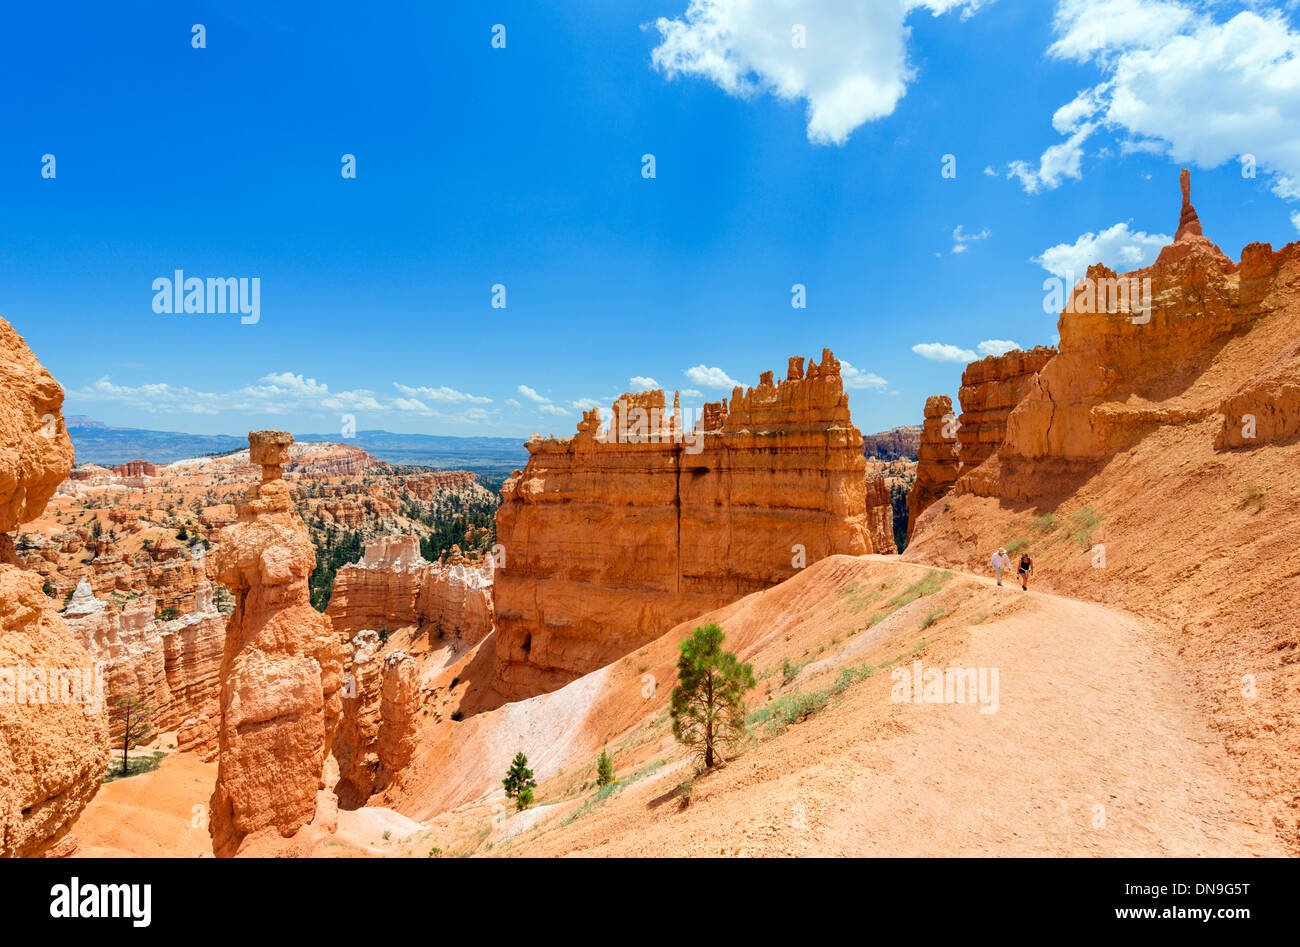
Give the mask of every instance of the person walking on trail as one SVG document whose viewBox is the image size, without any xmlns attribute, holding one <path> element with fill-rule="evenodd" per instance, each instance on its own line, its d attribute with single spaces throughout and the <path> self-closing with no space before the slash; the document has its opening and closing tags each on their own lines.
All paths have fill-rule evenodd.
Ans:
<svg viewBox="0 0 1300 947">
<path fill-rule="evenodd" d="M 1002 586 L 1002 573 L 1011 567 L 1011 561 L 1006 549 L 1003 546 L 996 551 L 990 561 L 991 567 L 995 570 L 998 586 Z"/>
<path fill-rule="evenodd" d="M 1022 585 L 1022 590 L 1027 590 L 1027 585 L 1028 577 L 1033 574 L 1033 566 L 1031 557 L 1026 553 L 1022 553 L 1019 562 L 1018 572 Z"/>
</svg>

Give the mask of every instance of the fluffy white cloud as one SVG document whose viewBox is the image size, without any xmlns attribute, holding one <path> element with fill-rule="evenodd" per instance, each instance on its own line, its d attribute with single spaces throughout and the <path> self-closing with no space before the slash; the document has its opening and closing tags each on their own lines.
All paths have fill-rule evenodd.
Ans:
<svg viewBox="0 0 1300 947">
<path fill-rule="evenodd" d="M 1088 266 L 1101 262 L 1120 273 L 1143 267 L 1154 261 L 1160 249 L 1173 241 L 1169 235 L 1130 231 L 1128 222 L 1120 222 L 1098 233 L 1084 233 L 1072 244 L 1062 243 L 1044 250 L 1042 254 L 1031 259 L 1053 274 L 1072 282 L 1083 277 Z"/>
<path fill-rule="evenodd" d="M 973 351 L 949 344 L 943 343 L 920 343 L 912 347 L 913 352 L 929 360 L 950 363 L 966 363 L 976 360 L 976 355 Z"/>
<path fill-rule="evenodd" d="M 701 364 L 687 369 L 683 372 L 690 381 L 702 387 L 720 389 L 729 389 L 739 386 L 739 382 L 733 379 L 721 369 Z"/>
<path fill-rule="evenodd" d="M 556 416 L 569 416 L 570 412 L 566 409 L 560 406 L 550 403 L 544 403 L 539 405 L 538 409 L 541 413 Z"/>
<path fill-rule="evenodd" d="M 1249 154 L 1266 173 L 1272 173 L 1275 193 L 1290 200 L 1300 196 L 1293 179 L 1300 178 L 1300 32 L 1294 30 L 1280 4 L 1258 0 L 1220 23 L 1212 5 L 1184 0 L 1060 0 L 1053 23 L 1056 39 L 1047 52 L 1052 58 L 1096 65 L 1102 80 L 1057 112 L 1052 124 L 1069 139 L 1046 150 L 1036 171 L 1023 161 L 1010 167 L 1027 191 L 1056 187 L 1065 177 L 1079 177 L 1083 141 L 1101 127 L 1122 137 L 1121 150 L 1167 153 L 1171 160 L 1210 168 Z"/>
<path fill-rule="evenodd" d="M 840 360 L 841 375 L 844 386 L 851 389 L 885 389 L 888 384 L 887 380 L 877 374 L 869 372 L 864 372 L 845 360 Z"/>
<path fill-rule="evenodd" d="M 954 243 L 951 252 L 955 254 L 964 252 L 967 250 L 970 243 L 987 239 L 990 235 L 990 231 L 987 227 L 975 234 L 966 234 L 962 225 L 958 225 L 953 232 L 953 239 Z"/>
<path fill-rule="evenodd" d="M 522 408 L 522 404 L 516 399 L 512 398 L 505 399 L 505 403 L 510 406 L 517 409 Z"/>
<path fill-rule="evenodd" d="M 652 53 L 652 63 L 670 78 L 685 75 L 709 79 L 731 95 L 748 97 L 767 91 L 786 101 L 805 100 L 807 107 L 807 137 L 811 142 L 842 144 L 860 124 L 892 114 L 914 73 L 907 60 L 907 15 L 914 9 L 925 8 L 936 15 L 960 8 L 966 16 L 983 5 L 983 0 L 806 0 L 796 5 L 784 0 L 691 0 L 681 18 L 659 18 L 655 24 L 662 40 Z"/>
<path fill-rule="evenodd" d="M 471 395 L 458 391 L 447 386 L 440 386 L 436 388 L 422 386 L 414 387 L 395 382 L 394 387 L 410 398 L 414 398 L 452 403 L 462 403 L 485 404 L 491 403 L 492 399 L 488 397 Z"/>
<path fill-rule="evenodd" d="M 1037 169 L 1021 160 L 1011 162 L 1007 177 L 1018 177 L 1024 190 L 1029 193 L 1035 193 L 1043 189 L 1055 189 L 1065 177 L 1080 179 L 1082 175 L 1083 144 L 1096 128 L 1096 123 L 1086 123 L 1073 132 L 1066 141 L 1048 147 L 1041 156 Z"/>
<path fill-rule="evenodd" d="M 521 384 L 517 387 L 517 391 L 528 399 L 540 404 L 549 404 L 550 400 L 540 394 L 534 389 L 526 385 Z"/>
<path fill-rule="evenodd" d="M 651 377 L 645 376 L 632 376 L 629 383 L 635 388 L 646 390 L 658 389 L 662 387 L 656 380 Z"/>
<path fill-rule="evenodd" d="M 1021 347 L 1015 341 L 1007 340 L 988 339 L 983 341 L 978 344 L 977 349 L 979 353 L 986 356 L 995 355 L 1002 355 L 1008 352 L 1017 350 Z"/>
</svg>

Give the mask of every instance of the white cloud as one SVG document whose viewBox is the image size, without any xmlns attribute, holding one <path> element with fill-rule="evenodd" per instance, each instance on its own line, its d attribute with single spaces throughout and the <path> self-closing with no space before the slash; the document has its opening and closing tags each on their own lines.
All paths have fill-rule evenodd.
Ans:
<svg viewBox="0 0 1300 947">
<path fill-rule="evenodd" d="M 551 400 L 539 394 L 534 388 L 521 384 L 517 387 L 517 391 L 528 399 L 540 404 L 549 404 Z"/>
<path fill-rule="evenodd" d="M 983 174 L 987 176 L 996 177 L 999 173 L 991 166 L 986 166 L 983 171 Z"/>
<path fill-rule="evenodd" d="M 702 387 L 720 389 L 729 389 L 737 387 L 741 384 L 729 376 L 722 369 L 701 364 L 687 369 L 683 372 L 690 381 Z"/>
<path fill-rule="evenodd" d="M 566 409 L 557 405 L 549 403 L 544 403 L 539 405 L 538 409 L 541 413 L 556 416 L 569 416 L 571 412 Z"/>
<path fill-rule="evenodd" d="M 441 402 L 484 404 L 491 403 L 492 399 L 488 397 L 471 395 L 458 391 L 447 386 L 440 386 L 436 388 L 424 387 L 413 387 L 394 382 L 394 387 L 410 398 L 417 398 Z"/>
<path fill-rule="evenodd" d="M 581 411 L 602 407 L 602 402 L 592 398 L 583 398 L 570 402 L 570 405 L 573 409 Z"/>
<path fill-rule="evenodd" d="M 505 404 L 517 409 L 522 408 L 521 403 L 517 399 L 511 398 L 505 399 Z"/>
<path fill-rule="evenodd" d="M 851 389 L 885 389 L 888 384 L 887 380 L 874 373 L 861 371 L 845 360 L 840 360 L 841 375 L 844 386 Z"/>
<path fill-rule="evenodd" d="M 907 16 L 913 9 L 926 8 L 936 15 L 961 8 L 965 17 L 983 4 L 983 0 L 806 0 L 795 6 L 785 0 L 691 0 L 681 18 L 660 17 L 655 23 L 662 41 L 652 52 L 652 63 L 669 77 L 696 76 L 712 81 L 729 94 L 748 98 L 766 91 L 785 101 L 806 101 L 808 140 L 818 144 L 843 144 L 858 126 L 892 113 L 915 73 L 907 60 Z M 802 26 L 803 49 L 796 45 L 795 35 Z"/>
<path fill-rule="evenodd" d="M 951 252 L 955 254 L 967 251 L 969 243 L 987 239 L 990 235 L 990 231 L 987 227 L 976 234 L 969 234 L 965 233 L 962 225 L 958 225 L 953 232 L 953 236 L 954 244 Z"/>
<path fill-rule="evenodd" d="M 658 389 L 662 387 L 656 380 L 651 377 L 645 376 L 632 376 L 629 383 L 635 388 L 646 390 Z"/>
<path fill-rule="evenodd" d="M 973 351 L 949 344 L 943 343 L 921 343 L 913 346 L 911 351 L 927 359 L 933 361 L 952 363 L 966 363 L 976 360 L 976 355 Z"/>
<path fill-rule="evenodd" d="M 702 392 L 697 389 L 681 389 L 680 392 L 681 397 L 686 398 L 702 399 L 704 396 Z"/>
<path fill-rule="evenodd" d="M 1120 222 L 1099 233 L 1085 232 L 1072 244 L 1061 243 L 1045 250 L 1041 255 L 1031 259 L 1055 275 L 1072 282 L 1083 277 L 1089 265 L 1101 262 L 1120 273 L 1140 268 L 1154 261 L 1160 249 L 1173 241 L 1169 235 L 1130 231 L 1128 222 Z"/>
<path fill-rule="evenodd" d="M 1300 211 L 1296 211 L 1291 214 L 1290 218 L 1293 225 L 1300 232 Z"/>
<path fill-rule="evenodd" d="M 1013 161 L 1009 166 L 1008 177 L 1017 177 L 1026 193 L 1035 193 L 1043 189 L 1055 189 L 1064 178 L 1082 179 L 1083 142 L 1096 130 L 1096 123 L 1086 123 L 1073 132 L 1066 141 L 1048 147 L 1041 156 L 1036 170 L 1025 161 Z"/>
<path fill-rule="evenodd" d="M 1020 349 L 1019 344 L 1014 341 L 1008 340 L 1002 340 L 990 339 L 982 341 L 978 344 L 977 349 L 979 353 L 986 356 L 995 355 L 1002 355 L 1008 352 Z"/>
<path fill-rule="evenodd" d="M 1215 19 L 1215 5 L 1184 0 L 1060 0 L 1053 23 L 1056 39 L 1047 52 L 1052 58 L 1096 66 L 1102 80 L 1058 111 L 1053 124 L 1071 139 L 1047 149 L 1036 173 L 1023 161 L 1011 167 L 1028 191 L 1056 187 L 1064 177 L 1078 177 L 1082 140 L 1099 126 L 1122 137 L 1121 150 L 1166 153 L 1172 161 L 1212 168 L 1249 153 L 1265 173 L 1272 173 L 1274 192 L 1286 199 L 1300 198 L 1293 179 L 1300 178 L 1300 38 L 1278 3 L 1253 2 L 1221 22 Z"/>
<path fill-rule="evenodd" d="M 152 383 L 136 386 L 119 385 L 106 375 L 85 387 L 68 393 L 69 401 L 112 402 L 155 414 L 186 414 L 215 415 L 225 413 L 248 415 L 318 415 L 322 413 L 417 414 L 452 422 L 471 422 L 489 419 L 489 414 L 476 408 L 459 413 L 441 413 L 433 410 L 419 397 L 398 397 L 388 401 L 381 400 L 374 392 L 364 389 L 333 391 L 326 384 L 308 376 L 290 372 L 273 372 L 262 377 L 256 383 L 225 391 L 211 392 L 163 383 Z M 408 395 L 427 391 L 396 385 Z"/>
</svg>

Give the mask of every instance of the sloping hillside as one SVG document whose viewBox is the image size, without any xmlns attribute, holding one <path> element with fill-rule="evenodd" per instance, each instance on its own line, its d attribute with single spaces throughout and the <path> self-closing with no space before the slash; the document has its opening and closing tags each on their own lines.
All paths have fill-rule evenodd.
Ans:
<svg viewBox="0 0 1300 947">
<path fill-rule="evenodd" d="M 679 627 L 639 651 L 552 693 L 428 730 L 414 760 L 382 802 L 431 826 L 426 835 L 407 840 L 412 852 L 547 855 L 1017 854 L 1210 855 L 1282 853 L 1266 817 L 1237 784 L 1234 766 L 1206 726 L 1184 673 L 1152 624 L 1116 610 L 878 557 L 833 556 L 788 581 Z M 724 769 L 692 780 L 689 806 L 681 801 L 692 767 L 671 737 L 666 711 L 678 641 L 704 620 L 717 620 L 761 681 L 750 701 L 755 737 Z M 894 667 L 910 682 L 915 661 L 924 669 L 986 669 L 985 703 L 898 703 Z M 537 805 L 521 814 L 506 808 L 500 782 L 515 752 L 525 751 L 539 781 Z M 613 755 L 619 784 L 601 791 L 594 784 L 596 757 L 603 746 Z"/>
</svg>

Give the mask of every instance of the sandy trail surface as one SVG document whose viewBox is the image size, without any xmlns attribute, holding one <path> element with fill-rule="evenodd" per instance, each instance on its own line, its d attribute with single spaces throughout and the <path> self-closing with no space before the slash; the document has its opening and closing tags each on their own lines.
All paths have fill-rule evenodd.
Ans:
<svg viewBox="0 0 1300 947">
<path fill-rule="evenodd" d="M 1017 604 L 898 664 L 911 678 L 912 666 L 997 670 L 997 712 L 981 713 L 979 703 L 905 703 L 892 700 L 898 682 L 886 671 L 849 693 L 844 703 L 802 722 L 697 783 L 694 800 L 685 810 L 664 796 L 683 771 L 622 795 L 616 805 L 551 833 L 543 831 L 520 847 L 520 854 L 656 855 L 1027 856 L 1218 856 L 1286 854 L 1259 805 L 1246 794 L 1220 738 L 1210 730 L 1187 675 L 1147 621 L 1115 609 L 960 574 L 961 581 L 979 583 L 974 596 L 1017 597 Z M 862 557 L 917 578 L 928 570 L 888 557 Z"/>
</svg>

